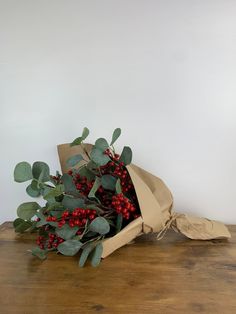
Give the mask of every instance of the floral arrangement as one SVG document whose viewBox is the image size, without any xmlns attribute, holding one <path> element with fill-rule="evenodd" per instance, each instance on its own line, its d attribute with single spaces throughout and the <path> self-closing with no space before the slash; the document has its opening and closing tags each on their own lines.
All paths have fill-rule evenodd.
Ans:
<svg viewBox="0 0 236 314">
<path fill-rule="evenodd" d="M 90 151 L 87 150 L 84 141 L 89 135 L 89 128 L 84 128 L 82 135 L 74 140 L 70 145 L 74 146 L 79 145 L 84 153 L 71 156 L 67 161 L 68 171 L 62 175 L 58 172 L 54 175 L 50 174 L 49 166 L 45 162 L 39 161 L 34 162 L 32 166 L 24 161 L 17 164 L 14 171 L 14 181 L 19 182 L 31 181 L 26 190 L 27 194 L 34 198 L 42 197 L 45 203 L 42 207 L 35 201 L 21 204 L 17 209 L 18 218 L 13 223 L 16 232 L 21 233 L 26 231 L 39 233 L 36 240 L 37 246 L 32 248 L 31 253 L 44 261 L 48 252 L 55 251 L 67 256 L 74 256 L 80 251 L 79 264 L 82 268 L 89 257 L 92 266 L 96 266 L 100 263 L 103 249 L 103 240 L 108 237 L 112 237 L 132 221 L 140 216 L 140 209 L 133 183 L 127 170 L 126 166 L 130 164 L 132 159 L 132 150 L 126 145 L 120 155 L 115 151 L 114 144 L 121 134 L 121 128 L 114 129 L 110 143 L 104 138 L 98 138 Z"/>
</svg>

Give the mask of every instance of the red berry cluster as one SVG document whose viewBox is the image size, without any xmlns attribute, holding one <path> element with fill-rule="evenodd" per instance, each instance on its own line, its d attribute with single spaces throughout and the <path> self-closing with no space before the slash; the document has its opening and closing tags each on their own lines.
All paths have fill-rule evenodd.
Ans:
<svg viewBox="0 0 236 314">
<path fill-rule="evenodd" d="M 57 246 L 65 240 L 52 233 L 49 233 L 49 238 L 47 239 L 43 236 L 38 236 L 36 242 L 41 249 L 48 249 L 57 248 Z"/>
<path fill-rule="evenodd" d="M 134 219 L 138 217 L 138 211 L 135 205 L 131 203 L 129 199 L 125 197 L 121 192 L 120 194 L 114 195 L 112 198 L 112 205 L 118 214 L 120 213 L 122 214 L 124 219 L 129 220 L 130 218 L 134 218 Z"/>
</svg>

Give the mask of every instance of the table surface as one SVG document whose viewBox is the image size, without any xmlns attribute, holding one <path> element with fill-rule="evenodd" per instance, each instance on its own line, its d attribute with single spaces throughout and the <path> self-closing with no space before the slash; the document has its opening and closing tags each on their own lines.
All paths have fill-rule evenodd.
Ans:
<svg viewBox="0 0 236 314">
<path fill-rule="evenodd" d="M 135 242 L 120 249 L 102 261 L 99 267 L 95 268 L 89 265 L 83 268 L 78 268 L 78 257 L 66 257 L 51 252 L 47 260 L 42 262 L 26 251 L 34 245 L 35 234 L 15 235 L 11 222 L 5 222 L 0 228 L 0 310 L 1 314 L 14 313 L 21 314 L 42 313 L 85 314 L 83 313 L 133 314 L 158 313 L 162 314 L 177 313 L 208 313 L 232 314 L 236 312 L 236 226 L 228 226 L 233 236 L 230 240 L 193 241 L 169 230 L 164 239 L 157 241 L 154 234 L 141 236 Z"/>
</svg>

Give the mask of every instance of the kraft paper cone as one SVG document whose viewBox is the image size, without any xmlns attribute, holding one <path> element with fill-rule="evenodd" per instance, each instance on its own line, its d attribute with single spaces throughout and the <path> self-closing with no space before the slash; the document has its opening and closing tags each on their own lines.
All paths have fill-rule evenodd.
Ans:
<svg viewBox="0 0 236 314">
<path fill-rule="evenodd" d="M 161 179 L 135 165 L 131 164 L 127 168 L 135 188 L 141 212 L 141 216 L 133 221 L 114 236 L 103 241 L 103 253 L 102 257 L 104 258 L 119 248 L 125 245 L 143 233 L 153 232 L 158 233 L 157 238 L 161 239 L 169 228 L 181 233 L 191 239 L 195 239 L 206 240 L 219 238 L 224 239 L 230 238 L 231 236 L 226 226 L 220 222 L 216 221 L 184 214 L 175 213 L 172 208 L 173 204 L 173 198 L 169 189 Z M 58 151 L 62 172 L 64 173 L 69 170 L 66 165 L 66 162 L 68 158 L 76 154 L 81 154 L 86 157 L 80 145 L 71 147 L 69 144 L 63 144 L 58 146 Z M 90 152 L 93 146 L 90 144 L 83 144 L 88 153 Z"/>
</svg>

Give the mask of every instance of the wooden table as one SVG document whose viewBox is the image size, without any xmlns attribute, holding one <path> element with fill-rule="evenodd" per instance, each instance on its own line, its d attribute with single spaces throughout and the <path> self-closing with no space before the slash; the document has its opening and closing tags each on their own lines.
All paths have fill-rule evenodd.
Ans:
<svg viewBox="0 0 236 314">
<path fill-rule="evenodd" d="M 66 257 L 51 253 L 47 260 L 42 262 L 26 251 L 34 245 L 34 235 L 19 236 L 14 233 L 11 223 L 4 223 L 0 228 L 0 314 L 14 313 L 25 314 L 37 313 L 50 314 L 56 313 L 71 314 L 98 313 L 119 314 L 123 313 L 132 314 L 158 313 L 162 314 L 177 313 L 206 313 L 235 314 L 236 308 L 236 226 L 229 226 L 233 238 L 229 241 L 214 240 L 210 241 L 192 241 L 179 234 L 169 231 L 161 242 L 156 240 L 154 235 L 146 235 L 141 237 L 134 243 L 120 249 L 104 260 L 98 268 L 91 267 L 79 268 L 76 257 Z"/>
</svg>

